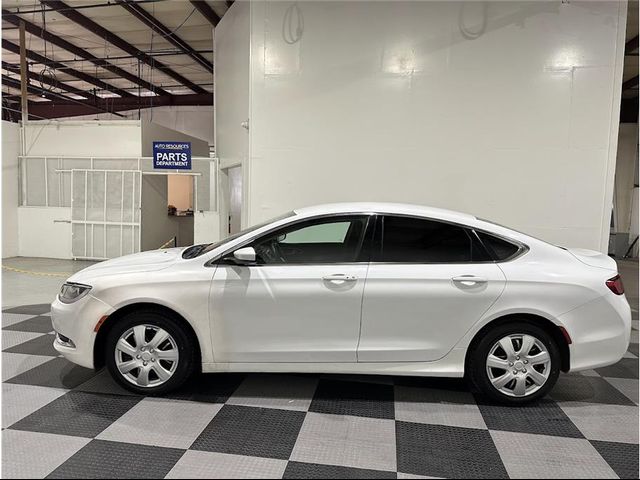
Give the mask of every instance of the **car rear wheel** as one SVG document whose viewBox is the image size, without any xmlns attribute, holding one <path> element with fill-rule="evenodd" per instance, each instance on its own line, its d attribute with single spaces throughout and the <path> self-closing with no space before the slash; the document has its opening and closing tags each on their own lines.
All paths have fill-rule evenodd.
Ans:
<svg viewBox="0 0 640 480">
<path fill-rule="evenodd" d="M 556 383 L 560 369 L 560 352 L 553 338 L 544 330 L 534 325 L 523 322 L 500 325 L 488 332 L 476 345 L 470 356 L 468 367 L 468 374 L 474 385 L 480 392 L 491 399 L 504 403 L 517 404 L 532 402 L 546 395 Z"/>
<path fill-rule="evenodd" d="M 180 386 L 187 380 L 194 370 L 195 361 L 194 354 L 195 350 L 190 338 L 171 317 L 163 313 L 154 311 L 140 311 L 127 314 L 108 332 L 105 355 L 107 368 L 112 376 L 120 385 L 133 392 L 148 395 L 163 394 Z"/>
</svg>

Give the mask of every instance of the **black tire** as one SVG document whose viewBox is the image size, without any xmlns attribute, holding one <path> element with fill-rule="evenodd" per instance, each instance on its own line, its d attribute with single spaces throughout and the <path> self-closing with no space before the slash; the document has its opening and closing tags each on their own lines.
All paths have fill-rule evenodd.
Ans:
<svg viewBox="0 0 640 480">
<path fill-rule="evenodd" d="M 524 321 L 515 321 L 511 323 L 500 325 L 488 331 L 475 345 L 469 355 L 466 367 L 466 375 L 475 390 L 487 399 L 504 404 L 515 405 L 521 405 L 534 402 L 545 396 L 554 386 L 559 376 L 561 364 L 561 357 L 559 348 L 552 336 L 543 329 L 531 323 Z M 486 366 L 487 357 L 493 346 L 504 337 L 519 334 L 531 335 L 540 341 L 546 347 L 550 357 L 550 369 L 547 381 L 536 391 L 526 396 L 520 397 L 509 396 L 494 387 L 489 378 Z"/>
<path fill-rule="evenodd" d="M 135 393 L 145 395 L 161 395 L 176 389 L 185 383 L 196 370 L 197 350 L 191 335 L 182 328 L 172 315 L 158 310 L 149 309 L 136 311 L 126 314 L 108 332 L 105 344 L 104 358 L 108 370 L 115 381 L 126 389 Z M 124 333 L 131 328 L 142 324 L 156 326 L 163 329 L 171 335 L 175 341 L 179 356 L 176 368 L 172 375 L 165 383 L 155 386 L 143 387 L 132 383 L 123 376 L 117 368 L 115 355 L 117 342 Z"/>
</svg>

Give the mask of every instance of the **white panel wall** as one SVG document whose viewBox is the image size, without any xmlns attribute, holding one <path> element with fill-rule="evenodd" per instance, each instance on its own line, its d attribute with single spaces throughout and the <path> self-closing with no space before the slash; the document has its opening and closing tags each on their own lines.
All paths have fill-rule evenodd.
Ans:
<svg viewBox="0 0 640 480">
<path fill-rule="evenodd" d="M 158 124 L 176 131 L 188 134 L 207 141 L 210 146 L 214 144 L 214 121 L 213 106 L 162 106 L 141 110 L 141 120 Z M 76 120 L 96 120 L 94 119 L 106 120 L 114 118 L 113 114 L 106 113 L 76 117 L 72 117 Z M 132 110 L 118 112 L 130 120 L 138 120 L 139 110 Z"/>
<path fill-rule="evenodd" d="M 130 156 L 137 157 L 141 155 L 141 131 L 140 122 L 136 121 L 40 121 L 36 122 L 29 122 L 25 128 L 26 142 L 26 156 L 95 156 L 99 157 L 118 156 Z"/>
<path fill-rule="evenodd" d="M 220 220 L 218 212 L 208 211 L 196 211 L 194 214 L 194 244 L 210 243 L 218 241 L 222 238 L 220 230 Z"/>
<path fill-rule="evenodd" d="M 71 209 L 64 207 L 20 207 L 16 210 L 18 214 L 19 256 L 67 259 L 72 258 L 71 237 Z"/>
<path fill-rule="evenodd" d="M 18 124 L 5 121 L 2 121 L 2 258 L 14 257 L 18 255 L 18 219 L 17 212 L 19 196 L 18 189 L 18 157 L 20 153 L 20 132 Z"/>
<path fill-rule="evenodd" d="M 366 200 L 411 202 L 461 210 L 504 223 L 556 243 L 605 250 L 613 186 L 626 4 L 622 2 L 579 2 L 566 2 L 297 2 L 255 2 L 251 4 L 250 154 L 244 188 L 249 191 L 247 223 L 252 224 L 292 208 L 324 202 Z M 237 1 L 216 30 L 217 151 L 222 163 L 241 155 L 242 84 L 229 82 L 233 75 L 244 75 L 238 65 L 225 82 L 221 62 L 226 40 L 241 60 L 245 54 L 239 37 L 243 28 L 232 29 L 245 4 Z"/>
<path fill-rule="evenodd" d="M 215 95 L 214 106 L 216 118 L 221 123 L 216 122 L 216 154 L 221 160 L 221 168 L 241 163 L 247 159 L 249 143 L 247 130 L 240 125 L 249 118 L 250 60 L 250 2 L 235 2 L 232 7 L 225 13 L 224 18 L 215 29 L 214 41 L 215 63 Z"/>
</svg>

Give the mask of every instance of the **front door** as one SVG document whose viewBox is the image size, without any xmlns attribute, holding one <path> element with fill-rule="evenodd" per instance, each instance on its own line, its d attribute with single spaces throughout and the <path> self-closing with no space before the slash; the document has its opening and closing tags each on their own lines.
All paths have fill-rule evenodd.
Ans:
<svg viewBox="0 0 640 480">
<path fill-rule="evenodd" d="M 275 362 L 293 363 L 306 362 L 356 362 L 356 351 L 359 337 L 362 296 L 368 267 L 365 238 L 370 216 L 336 216 L 318 218 L 295 223 L 266 234 L 244 246 L 252 246 L 257 251 L 256 265 L 243 266 L 222 260 L 216 268 L 210 297 L 213 328 L 212 329 L 215 362 L 243 362 L 252 363 Z"/>
<path fill-rule="evenodd" d="M 363 303 L 362 322 L 362 334 L 358 351 L 358 362 L 416 362 L 435 361 L 446 355 L 501 294 L 505 285 L 505 277 L 500 268 L 492 262 L 472 231 L 460 226 L 433 220 L 396 216 L 387 216 L 379 218 L 376 244 L 368 274 Z"/>
</svg>

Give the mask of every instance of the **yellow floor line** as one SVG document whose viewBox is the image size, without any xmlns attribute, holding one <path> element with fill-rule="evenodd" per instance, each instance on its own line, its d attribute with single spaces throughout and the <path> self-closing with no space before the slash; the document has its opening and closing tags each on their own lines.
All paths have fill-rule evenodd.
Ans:
<svg viewBox="0 0 640 480">
<path fill-rule="evenodd" d="M 47 272 L 38 272 L 20 269 L 19 268 L 11 267 L 3 265 L 2 267 L 3 269 L 17 273 L 33 275 L 40 276 L 63 277 L 65 278 L 70 276 L 71 273 Z"/>
</svg>

